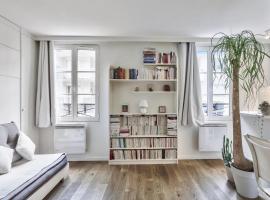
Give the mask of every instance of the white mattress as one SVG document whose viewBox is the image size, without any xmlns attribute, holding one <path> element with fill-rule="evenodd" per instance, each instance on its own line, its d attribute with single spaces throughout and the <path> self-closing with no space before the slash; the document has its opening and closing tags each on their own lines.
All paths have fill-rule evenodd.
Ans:
<svg viewBox="0 0 270 200">
<path fill-rule="evenodd" d="M 12 191 L 14 190 L 37 174 L 44 168 L 52 163 L 58 159 L 62 154 L 45 154 L 43 155 L 35 155 L 35 156 L 34 160 L 30 161 L 28 161 L 22 160 L 18 162 L 12 167 L 10 172 L 6 174 L 0 175 L 0 199 L 6 196 Z"/>
</svg>

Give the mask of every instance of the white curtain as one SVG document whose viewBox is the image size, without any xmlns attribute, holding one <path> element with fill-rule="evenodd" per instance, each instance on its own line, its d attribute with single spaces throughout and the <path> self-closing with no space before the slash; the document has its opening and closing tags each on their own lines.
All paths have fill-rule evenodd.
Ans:
<svg viewBox="0 0 270 200">
<path fill-rule="evenodd" d="M 201 93 L 201 88 L 199 70 L 196 52 L 196 48 L 195 43 L 179 43 L 177 47 L 178 49 L 179 70 L 178 71 L 178 92 L 179 96 L 178 101 L 178 114 L 180 121 L 181 126 L 193 125 L 197 125 L 199 121 L 200 122 L 204 122 L 204 117 L 202 108 Z"/>
<path fill-rule="evenodd" d="M 53 42 L 45 41 L 40 41 L 39 49 L 38 68 L 37 90 L 36 103 L 36 126 L 40 128 L 44 128 L 52 126 L 53 120 L 53 85 L 54 74 L 53 71 Z"/>
</svg>

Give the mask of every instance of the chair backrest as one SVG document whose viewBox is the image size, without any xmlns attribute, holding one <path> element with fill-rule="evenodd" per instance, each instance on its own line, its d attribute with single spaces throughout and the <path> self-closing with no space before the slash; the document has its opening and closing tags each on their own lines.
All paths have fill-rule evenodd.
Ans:
<svg viewBox="0 0 270 200">
<path fill-rule="evenodd" d="M 249 135 L 245 135 L 245 137 L 250 148 L 252 154 L 254 169 L 257 180 L 258 182 L 260 177 L 262 179 L 265 181 L 270 182 L 270 141 Z"/>
</svg>

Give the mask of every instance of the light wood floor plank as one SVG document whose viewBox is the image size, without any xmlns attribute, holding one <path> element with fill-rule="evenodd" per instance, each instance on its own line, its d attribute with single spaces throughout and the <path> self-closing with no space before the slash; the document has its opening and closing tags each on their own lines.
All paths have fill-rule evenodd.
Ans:
<svg viewBox="0 0 270 200">
<path fill-rule="evenodd" d="M 106 162 L 71 162 L 70 167 L 69 178 L 63 182 L 59 183 L 57 187 L 44 199 L 49 200 L 126 200 L 245 200 L 236 194 L 234 186 L 227 182 L 226 174 L 222 160 L 180 160 L 178 165 L 135 165 L 111 166 Z"/>
</svg>

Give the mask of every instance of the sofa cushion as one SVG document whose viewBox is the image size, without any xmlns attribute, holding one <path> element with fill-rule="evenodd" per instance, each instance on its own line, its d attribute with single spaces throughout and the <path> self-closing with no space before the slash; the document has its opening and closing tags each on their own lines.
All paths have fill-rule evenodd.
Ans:
<svg viewBox="0 0 270 200">
<path fill-rule="evenodd" d="M 0 146 L 0 174 L 4 174 L 9 172 L 11 168 L 12 161 L 13 155 L 14 150 L 10 148 L 2 146 Z"/>
<path fill-rule="evenodd" d="M 29 137 L 22 132 L 20 132 L 16 148 L 17 153 L 21 155 L 24 159 L 29 160 L 33 160 L 35 151 L 35 145 Z"/>
<path fill-rule="evenodd" d="M 6 146 L 7 144 L 8 137 L 8 133 L 5 127 L 1 126 L 0 127 L 0 145 L 2 146 Z"/>
<path fill-rule="evenodd" d="M 8 135 L 7 139 L 7 143 L 2 145 L 3 146 L 10 147 L 11 149 L 15 149 L 16 147 L 19 135 L 19 131 L 15 123 L 13 122 L 9 123 L 3 124 L 0 125 L 2 127 L 4 127 L 5 131 L 2 129 L 2 133 L 7 133 Z M 13 159 L 12 163 L 13 163 L 23 158 L 15 151 L 14 152 Z M 1 132 L 1 128 L 0 130 Z"/>
</svg>

